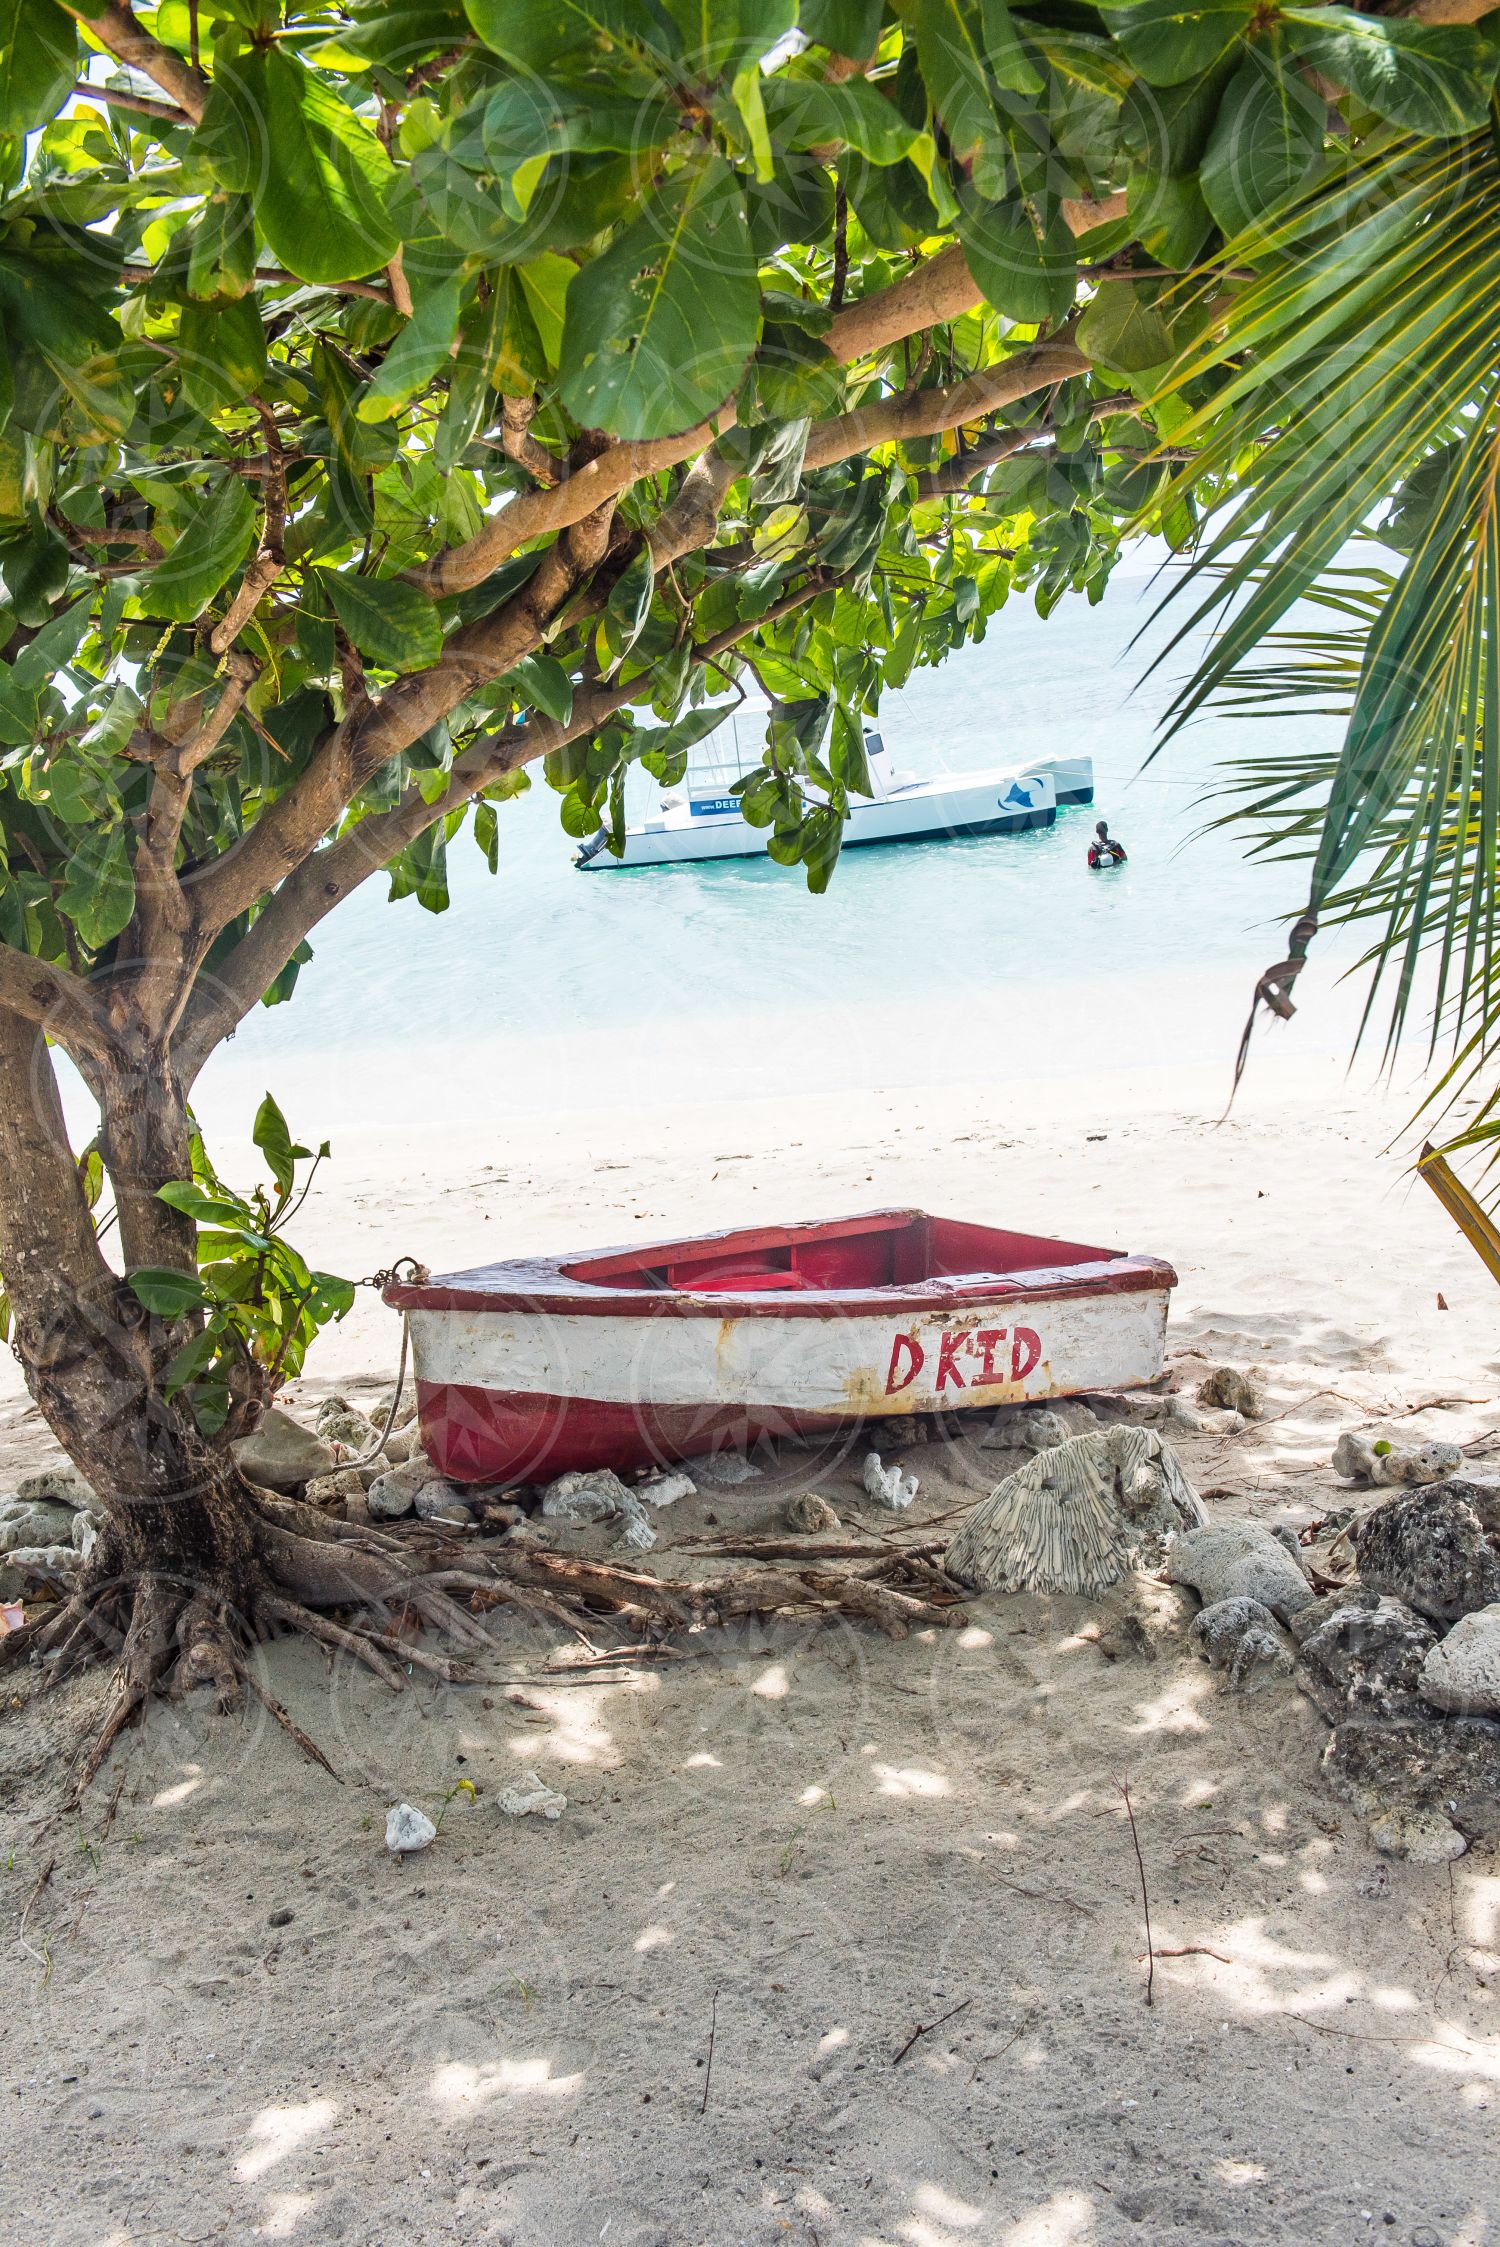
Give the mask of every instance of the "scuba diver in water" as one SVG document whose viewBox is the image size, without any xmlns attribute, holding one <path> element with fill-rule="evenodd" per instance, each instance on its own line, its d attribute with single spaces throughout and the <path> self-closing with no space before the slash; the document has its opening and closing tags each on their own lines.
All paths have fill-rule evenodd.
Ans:
<svg viewBox="0 0 1500 2247">
<path fill-rule="evenodd" d="M 1096 825 L 1095 835 L 1088 846 L 1088 864 L 1091 870 L 1099 870 L 1126 863 L 1127 854 L 1122 844 L 1109 835 L 1107 824 L 1102 818 Z"/>
</svg>

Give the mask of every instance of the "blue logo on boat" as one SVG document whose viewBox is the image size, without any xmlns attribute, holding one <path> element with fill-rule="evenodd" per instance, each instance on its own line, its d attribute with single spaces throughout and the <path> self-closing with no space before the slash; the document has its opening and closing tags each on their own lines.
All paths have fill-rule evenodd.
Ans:
<svg viewBox="0 0 1500 2247">
<path fill-rule="evenodd" d="M 1032 805 L 1031 792 L 1018 782 L 1014 782 L 1006 795 L 999 800 L 1002 806 L 1011 804 L 1030 809 Z"/>
<path fill-rule="evenodd" d="M 690 806 L 691 816 L 705 816 L 737 812 L 740 808 L 738 799 L 731 794 L 707 799 L 692 800 Z"/>
</svg>

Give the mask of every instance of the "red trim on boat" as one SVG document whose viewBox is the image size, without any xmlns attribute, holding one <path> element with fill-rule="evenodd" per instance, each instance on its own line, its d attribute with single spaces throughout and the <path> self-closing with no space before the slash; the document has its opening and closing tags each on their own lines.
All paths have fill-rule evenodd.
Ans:
<svg viewBox="0 0 1500 2247">
<path fill-rule="evenodd" d="M 749 1447 L 762 1435 L 857 1434 L 857 1425 L 843 1415 L 815 1415 L 772 1407 L 733 1405 L 644 1406 L 525 1392 L 506 1392 L 459 1384 L 418 1383 L 419 1413 L 426 1453 L 439 1473 L 455 1482 L 541 1482 L 563 1473 L 604 1467 L 625 1470 L 671 1463 L 716 1449 Z"/>
<path fill-rule="evenodd" d="M 1150 1291 L 1176 1286 L 1173 1267 L 1157 1259 L 1124 1255 L 1111 1249 L 934 1218 L 921 1211 L 903 1210 L 798 1226 L 754 1228 L 561 1258 L 519 1260 L 387 1287 L 384 1300 L 403 1311 L 546 1312 L 556 1315 L 802 1318 L 889 1313 L 935 1314 L 973 1301 L 1001 1297 L 1047 1300 L 1069 1295 Z"/>
</svg>

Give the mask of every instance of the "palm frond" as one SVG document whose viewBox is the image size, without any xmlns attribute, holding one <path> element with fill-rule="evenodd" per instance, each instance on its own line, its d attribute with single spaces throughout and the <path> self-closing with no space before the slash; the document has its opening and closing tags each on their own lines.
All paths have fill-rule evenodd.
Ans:
<svg viewBox="0 0 1500 2247">
<path fill-rule="evenodd" d="M 1270 237 L 1230 249 L 1258 269 L 1174 369 L 1170 387 L 1190 414 L 1173 438 L 1198 448 L 1178 487 L 1210 488 L 1201 540 L 1168 599 L 1188 609 L 1156 663 L 1211 622 L 1211 643 L 1170 703 L 1165 739 L 1205 710 L 1243 718 L 1337 713 L 1347 719 L 1341 752 L 1242 759 L 1228 774 L 1234 818 L 1251 822 L 1258 851 L 1309 860 L 1308 899 L 1289 957 L 1258 988 L 1279 1010 L 1319 922 L 1361 923 L 1373 930 L 1361 963 L 1388 992 L 1387 1056 L 1397 1049 L 1419 988 L 1430 1010 L 1430 1039 L 1451 1038 L 1456 1058 L 1436 1089 L 1442 1099 L 1487 1067 L 1500 1035 L 1500 994 L 1494 988 L 1500 808 L 1500 149 L 1487 132 L 1436 144 L 1391 137 L 1346 159 L 1287 207 Z M 1401 547 L 1398 561 L 1350 567 L 1346 550 L 1378 528 Z M 1302 600 L 1324 613 L 1291 618 Z"/>
</svg>

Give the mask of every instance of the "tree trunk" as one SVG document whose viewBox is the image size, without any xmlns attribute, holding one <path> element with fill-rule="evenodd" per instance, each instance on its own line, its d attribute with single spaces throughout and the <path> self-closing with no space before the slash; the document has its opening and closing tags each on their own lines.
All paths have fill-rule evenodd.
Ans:
<svg viewBox="0 0 1500 2247">
<path fill-rule="evenodd" d="M 41 1033 L 0 1009 L 0 1266 L 12 1306 L 15 1345 L 29 1389 L 61 1446 L 99 1493 L 109 1523 L 99 1559 L 108 1573 L 133 1579 L 160 1574 L 240 1605 L 255 1545 L 255 1515 L 227 1451 L 206 1444 L 186 1410 L 163 1396 L 162 1371 L 183 1339 L 182 1331 L 150 1316 L 101 1254 L 67 1135 L 51 1058 Z M 129 1266 L 151 1261 L 193 1270 L 193 1230 L 188 1221 L 155 1199 L 157 1186 L 187 1173 L 188 1124 L 169 1070 L 153 1094 L 140 1071 L 105 1075 L 102 1142 L 119 1203 L 122 1243 Z"/>
</svg>

